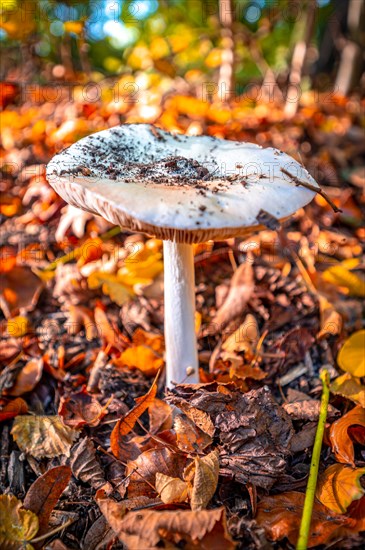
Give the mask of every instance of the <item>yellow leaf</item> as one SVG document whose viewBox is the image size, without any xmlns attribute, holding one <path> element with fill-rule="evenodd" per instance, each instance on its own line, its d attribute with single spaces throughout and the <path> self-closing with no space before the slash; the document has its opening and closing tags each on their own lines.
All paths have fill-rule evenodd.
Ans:
<svg viewBox="0 0 365 550">
<path fill-rule="evenodd" d="M 5 550 L 20 550 L 18 549 L 32 550 L 33 546 L 29 542 L 34 538 L 38 531 L 39 527 L 38 517 L 32 511 L 24 509 L 22 502 L 12 495 L 0 495 L 0 516 L 1 520 L 0 527 L 0 547 Z"/>
<path fill-rule="evenodd" d="M 118 272 L 118 280 L 126 286 L 133 286 L 137 284 L 149 284 L 163 269 L 163 263 L 161 259 L 162 257 L 161 253 L 149 253 L 149 256 L 145 259 L 134 258 L 134 261 L 130 260 L 125 262 L 125 264 Z"/>
<path fill-rule="evenodd" d="M 336 335 L 340 334 L 342 327 L 342 316 L 338 313 L 334 307 L 323 295 L 319 295 L 320 319 L 320 330 L 317 335 L 317 338 L 322 338 L 328 335 Z"/>
<path fill-rule="evenodd" d="M 80 34 L 82 33 L 84 26 L 83 22 L 81 21 L 67 21 L 65 22 L 64 23 L 64 30 L 69 33 Z"/>
<path fill-rule="evenodd" d="M 23 316 L 17 316 L 12 318 L 8 319 L 7 324 L 7 331 L 10 337 L 21 337 L 26 335 L 29 329 L 29 319 Z"/>
<path fill-rule="evenodd" d="M 193 463 L 186 468 L 184 474 L 185 480 L 192 483 L 192 487 L 190 499 L 192 510 L 203 510 L 207 506 L 214 494 L 218 484 L 219 466 L 219 450 L 215 450 L 203 457 L 196 457 Z"/>
<path fill-rule="evenodd" d="M 355 402 L 359 404 L 365 409 L 365 386 L 360 383 L 358 379 L 353 377 L 350 373 L 345 373 L 337 378 L 333 381 L 330 387 L 330 391 L 335 394 L 340 395 Z"/>
<path fill-rule="evenodd" d="M 132 346 L 123 351 L 120 357 L 115 362 L 117 365 L 126 366 L 130 368 L 136 368 L 142 371 L 147 376 L 153 377 L 164 364 L 164 360 L 154 352 L 154 350 L 147 346 L 143 345 L 138 346 Z"/>
<path fill-rule="evenodd" d="M 146 331 L 141 328 L 137 328 L 133 335 L 132 340 L 135 345 L 145 345 L 151 348 L 158 353 L 162 353 L 164 350 L 164 337 L 160 334 L 154 333 Z"/>
<path fill-rule="evenodd" d="M 19 415 L 14 420 L 13 428 L 11 432 L 20 450 L 37 458 L 42 458 L 46 457 L 51 458 L 61 455 L 70 456 L 70 449 L 74 441 L 79 436 L 78 432 L 64 425 L 59 416 L 35 416 Z"/>
<path fill-rule="evenodd" d="M 346 340 L 337 357 L 337 362 L 341 369 L 352 374 L 353 376 L 360 377 L 365 376 L 365 329 L 353 333 L 353 334 Z"/>
<path fill-rule="evenodd" d="M 167 475 L 160 473 L 156 473 L 156 477 L 155 486 L 158 493 L 162 501 L 166 504 L 183 502 L 187 500 L 188 494 L 188 487 L 187 483 L 178 478 L 171 477 Z"/>
<path fill-rule="evenodd" d="M 345 288 L 350 295 L 361 297 L 365 297 L 365 280 L 349 270 L 346 266 L 344 261 L 343 263 L 329 268 L 323 272 L 322 276 L 324 280 L 337 286 Z"/>
<path fill-rule="evenodd" d="M 98 288 L 102 285 L 102 290 L 104 294 L 109 295 L 111 299 L 120 306 L 121 306 L 129 300 L 130 300 L 134 293 L 133 293 L 132 289 L 127 287 L 117 276 L 110 274 L 102 272 L 94 272 L 87 278 L 88 285 L 90 289 L 94 289 Z"/>
<path fill-rule="evenodd" d="M 346 512 L 348 507 L 354 500 L 358 500 L 365 494 L 365 490 L 361 485 L 360 479 L 365 473 L 365 468 L 352 468 L 349 466 L 341 464 L 334 464 L 326 469 L 320 477 L 318 483 L 316 494 L 319 501 L 332 511 L 342 514 Z"/>
</svg>

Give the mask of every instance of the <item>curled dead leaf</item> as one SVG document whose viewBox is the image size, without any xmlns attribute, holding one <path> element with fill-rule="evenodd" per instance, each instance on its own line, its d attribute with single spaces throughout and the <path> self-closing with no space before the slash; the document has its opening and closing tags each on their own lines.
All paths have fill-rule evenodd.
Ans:
<svg viewBox="0 0 365 550">
<path fill-rule="evenodd" d="M 217 488 L 219 471 L 219 450 L 215 450 L 205 456 L 201 457 L 195 457 L 194 461 L 184 470 L 184 479 L 192 485 L 192 488 L 190 492 L 190 501 L 192 510 L 201 510 L 205 509 L 213 496 Z"/>
<path fill-rule="evenodd" d="M 8 420 L 22 414 L 24 415 L 28 410 L 27 404 L 22 398 L 17 398 L 12 401 L 8 402 L 5 406 L 2 407 L 0 411 L 0 422 Z"/>
<path fill-rule="evenodd" d="M 96 398 L 88 393 L 84 387 L 80 392 L 66 396 L 61 397 L 58 413 L 62 418 L 65 425 L 75 429 L 79 429 L 86 425 L 93 427 L 97 426 L 105 415 L 110 401 L 104 406 L 101 405 Z"/>
<path fill-rule="evenodd" d="M 168 476 L 164 474 L 157 472 L 155 484 L 156 490 L 161 499 L 165 504 L 176 503 L 180 503 L 186 501 L 188 496 L 188 484 L 179 478 Z"/>
<path fill-rule="evenodd" d="M 25 393 L 32 391 L 37 384 L 40 380 L 42 375 L 43 369 L 43 362 L 42 358 L 38 359 L 33 358 L 24 365 L 19 371 L 17 375 L 14 383 L 12 387 L 3 391 L 4 395 L 10 395 L 16 397 L 23 395 Z"/>
<path fill-rule="evenodd" d="M 82 438 L 72 447 L 71 452 L 70 464 L 73 475 L 78 479 L 85 483 L 87 483 L 97 490 L 102 488 L 106 491 L 110 491 L 111 487 L 105 478 L 104 473 L 96 457 L 95 449 L 92 441 L 87 437 Z"/>
<path fill-rule="evenodd" d="M 354 426 L 359 426 L 357 442 L 365 446 L 365 410 L 359 405 L 358 405 L 331 425 L 329 437 L 332 449 L 338 462 L 350 464 L 355 468 L 354 457 L 354 444 L 349 434 L 349 429 Z"/>
</svg>

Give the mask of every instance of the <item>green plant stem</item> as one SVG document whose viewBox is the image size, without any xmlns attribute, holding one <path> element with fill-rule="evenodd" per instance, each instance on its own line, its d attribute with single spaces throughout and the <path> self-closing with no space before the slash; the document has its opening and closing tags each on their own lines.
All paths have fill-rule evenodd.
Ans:
<svg viewBox="0 0 365 550">
<path fill-rule="evenodd" d="M 317 483 L 319 464 L 323 438 L 327 415 L 330 391 L 329 390 L 329 376 L 328 372 L 325 368 L 321 373 L 320 377 L 323 385 L 319 419 L 314 444 L 309 476 L 306 491 L 298 540 L 296 550 L 306 550 L 307 548 L 310 531 L 311 521 Z"/>
</svg>

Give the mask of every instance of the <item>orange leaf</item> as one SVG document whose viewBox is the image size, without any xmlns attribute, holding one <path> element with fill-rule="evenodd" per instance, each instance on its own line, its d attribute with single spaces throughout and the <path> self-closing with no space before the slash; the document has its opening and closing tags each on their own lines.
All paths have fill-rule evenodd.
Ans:
<svg viewBox="0 0 365 550">
<path fill-rule="evenodd" d="M 42 375 L 43 369 L 43 360 L 33 358 L 23 367 L 22 367 L 17 376 L 14 384 L 11 388 L 3 390 L 3 394 L 12 396 L 17 397 L 31 391 L 37 384 L 40 380 Z"/>
<path fill-rule="evenodd" d="M 361 498 L 365 492 L 361 485 L 360 479 L 365 473 L 365 468 L 358 468 L 354 469 L 346 465 L 340 464 L 333 464 L 326 469 L 319 478 L 316 493 L 317 498 L 328 508 L 333 511 L 341 514 L 345 513 L 352 502 Z"/>
<path fill-rule="evenodd" d="M 71 478 L 71 470 L 69 466 L 58 466 L 49 470 L 35 481 L 31 486 L 28 491 L 23 504 L 26 509 L 30 510 L 38 516 L 39 522 L 39 535 L 47 531 L 50 515 Z"/>
<path fill-rule="evenodd" d="M 266 496 L 259 503 L 257 509 L 256 521 L 260 527 L 264 528 L 266 536 L 271 540 L 276 541 L 280 540 L 286 537 L 293 546 L 297 543 L 305 495 L 301 493 L 293 491 L 273 496 Z M 355 520 L 346 516 L 337 514 L 331 511 L 321 503 L 315 500 L 312 514 L 311 527 L 308 544 L 309 548 L 319 545 L 328 543 L 333 539 L 339 536 L 350 533 L 356 524 Z"/>
<path fill-rule="evenodd" d="M 163 359 L 154 352 L 150 347 L 143 345 L 132 346 L 121 353 L 123 354 L 115 361 L 117 365 L 126 366 L 130 368 L 137 368 L 148 377 L 155 376 L 164 363 Z"/>
<path fill-rule="evenodd" d="M 357 432 L 357 442 L 365 446 L 365 411 L 359 404 L 338 420 L 331 425 L 329 437 L 332 449 L 336 457 L 336 460 L 342 463 L 347 463 L 355 467 L 353 442 L 348 432 L 349 428 L 353 426 L 360 426 L 359 434 Z"/>
<path fill-rule="evenodd" d="M 118 458 L 119 450 L 119 441 L 121 437 L 126 435 L 132 431 L 138 419 L 143 413 L 152 403 L 156 397 L 157 389 L 157 382 L 159 374 L 158 372 L 149 391 L 143 396 L 136 398 L 137 405 L 126 414 L 123 418 L 118 421 L 111 434 L 111 448 L 114 455 Z"/>
<path fill-rule="evenodd" d="M 20 398 L 16 398 L 5 405 L 0 411 L 0 422 L 8 420 L 15 417 L 19 414 L 26 414 L 28 410 L 28 406 L 24 400 Z"/>
</svg>

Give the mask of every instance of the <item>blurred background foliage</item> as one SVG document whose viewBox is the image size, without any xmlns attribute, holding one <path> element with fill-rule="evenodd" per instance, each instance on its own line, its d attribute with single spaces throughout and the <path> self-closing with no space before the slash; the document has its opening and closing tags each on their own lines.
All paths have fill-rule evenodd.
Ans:
<svg viewBox="0 0 365 550">
<path fill-rule="evenodd" d="M 143 71 L 145 80 L 164 78 L 167 90 L 171 80 L 182 79 L 181 87 L 194 89 L 204 81 L 217 81 L 225 50 L 232 48 L 234 55 L 234 89 L 237 94 L 244 92 L 246 86 L 254 81 L 263 81 L 270 74 L 279 84 L 288 78 L 295 45 L 303 40 L 307 42 L 305 65 L 301 81 L 302 87 L 307 88 L 313 84 L 322 90 L 330 88 L 340 61 L 341 50 L 350 33 L 362 33 L 353 29 L 349 31 L 349 15 L 351 11 L 360 24 L 359 15 L 354 14 L 357 5 L 363 4 L 362 0 L 305 0 L 300 2 L 291 0 L 31 0 L 2 0 L 1 5 L 0 38 L 2 47 L 1 60 L 1 80 L 36 82 L 42 84 L 55 81 L 99 82 L 106 77 L 134 74 Z M 360 83 L 357 76 L 346 88 L 353 88 Z M 364 36 L 355 36 L 354 40 L 361 46 Z M 231 35 L 221 32 L 228 28 Z"/>
</svg>

